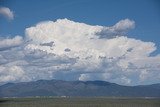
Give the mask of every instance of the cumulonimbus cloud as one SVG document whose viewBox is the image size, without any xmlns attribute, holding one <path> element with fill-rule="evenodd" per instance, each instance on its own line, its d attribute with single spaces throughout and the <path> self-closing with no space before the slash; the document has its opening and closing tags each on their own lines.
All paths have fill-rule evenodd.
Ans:
<svg viewBox="0 0 160 107">
<path fill-rule="evenodd" d="M 7 50 L 0 51 L 0 62 L 3 68 L 0 73 L 5 72 L 6 68 L 13 68 L 21 69 L 20 75 L 24 78 L 17 77 L 21 81 L 28 81 L 42 79 L 52 79 L 77 80 L 103 80 L 117 83 L 122 84 L 134 85 L 139 84 L 147 84 L 151 83 L 160 82 L 160 73 L 159 69 L 160 65 L 160 55 L 152 56 L 149 55 L 156 50 L 156 45 L 152 42 L 146 42 L 125 36 L 128 30 L 135 28 L 135 23 L 133 20 L 125 19 L 120 21 L 116 24 L 110 27 L 95 25 L 97 26 L 90 25 L 83 23 L 76 22 L 66 19 L 59 19 L 56 21 L 50 21 L 38 23 L 37 25 L 26 29 L 25 33 L 26 33 L 25 37 L 21 46 Z M 6 79 L 2 82 L 10 82 L 8 81 L 17 82 L 16 75 L 11 74 L 8 71 L 7 75 L 11 75 L 13 75 L 12 78 Z M 1 75 L 4 79 L 6 75 Z"/>
<path fill-rule="evenodd" d="M 13 10 L 12 12 L 9 8 L 5 7 L 0 7 L 0 15 L 2 15 L 6 17 L 7 19 L 11 20 L 15 19 L 14 18 Z"/>
</svg>

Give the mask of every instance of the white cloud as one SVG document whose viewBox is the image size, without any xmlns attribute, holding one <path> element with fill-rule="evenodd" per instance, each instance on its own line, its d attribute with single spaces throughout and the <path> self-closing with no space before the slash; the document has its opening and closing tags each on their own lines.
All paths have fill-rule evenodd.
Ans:
<svg viewBox="0 0 160 107">
<path fill-rule="evenodd" d="M 132 29 L 135 27 L 135 22 L 133 20 L 125 19 L 126 20 L 122 20 L 115 24 L 112 28 L 113 29 L 116 31 L 123 31 L 121 32 Z"/>
<path fill-rule="evenodd" d="M 12 82 L 10 81 L 15 82 L 19 82 L 28 81 L 29 79 L 25 74 L 25 73 L 20 67 L 16 66 L 8 67 L 0 66 L 0 75 L 1 73 L 0 78 L 0 83 Z"/>
<path fill-rule="evenodd" d="M 4 50 L 9 48 L 18 46 L 23 43 L 23 38 L 20 36 L 15 36 L 14 38 L 2 39 L 0 39 L 0 50 Z"/>
<path fill-rule="evenodd" d="M 9 8 L 5 7 L 0 7 L 0 14 L 4 16 L 10 20 L 13 20 L 14 18 L 14 14 L 13 13 Z"/>
<path fill-rule="evenodd" d="M 147 78 L 149 75 L 148 76 L 149 72 L 148 74 L 147 70 L 143 70 L 140 74 L 140 80 L 144 81 L 146 78 L 147 80 Z"/>
<path fill-rule="evenodd" d="M 26 29 L 26 35 L 25 40 L 19 38 L 19 41 L 27 41 L 25 42 L 18 42 L 18 43 L 23 43 L 23 45 L 10 50 L 0 52 L 0 59 L 4 59 L 0 63 L 2 63 L 4 67 L 9 67 L 18 66 L 24 71 L 26 76 L 31 80 L 46 79 L 52 79 L 79 80 L 104 80 L 121 84 L 133 85 L 138 84 L 146 84 L 151 82 L 160 82 L 159 75 L 155 75 L 160 73 L 159 69 L 160 65 L 160 55 L 150 57 L 150 54 L 156 50 L 155 44 L 151 42 L 146 42 L 132 38 L 125 37 L 125 33 L 130 29 L 133 29 L 135 25 L 134 21 L 127 19 L 119 21 L 118 23 L 110 27 L 100 26 L 94 26 L 76 22 L 65 19 L 59 19 L 56 21 L 50 21 L 38 23 L 37 25 Z M 8 43 L 12 45 L 6 45 L 6 42 L 0 42 L 0 46 L 3 47 L 13 46 L 16 42 Z M 2 41 L 8 41 L 5 39 Z M 147 73 L 145 71 L 146 69 Z M 12 81 L 12 79 L 9 80 Z"/>
<path fill-rule="evenodd" d="M 117 23 L 113 26 L 109 27 L 103 27 L 100 32 L 98 32 L 95 34 L 99 36 L 99 38 L 108 38 L 109 39 L 117 36 L 121 36 L 127 33 L 127 32 L 135 27 L 135 22 L 133 20 L 125 19 L 123 20 L 122 20 Z"/>
</svg>

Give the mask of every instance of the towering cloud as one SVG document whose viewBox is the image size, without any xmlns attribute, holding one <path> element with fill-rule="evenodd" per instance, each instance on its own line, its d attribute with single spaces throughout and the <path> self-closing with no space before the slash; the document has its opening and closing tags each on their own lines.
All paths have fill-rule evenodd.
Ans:
<svg viewBox="0 0 160 107">
<path fill-rule="evenodd" d="M 0 55 L 1 62 L 4 67 L 0 74 L 4 72 L 6 68 L 11 68 L 16 67 L 20 68 L 23 72 L 19 73 L 23 78 L 17 77 L 19 81 L 26 81 L 42 79 L 52 79 L 79 80 L 104 80 L 121 84 L 135 85 L 136 84 L 147 84 L 155 82 L 160 82 L 160 73 L 159 69 L 160 65 L 160 56 L 150 56 L 150 54 L 156 50 L 156 45 L 152 42 L 146 42 L 125 36 L 128 30 L 135 28 L 135 22 L 131 20 L 127 19 L 121 20 L 116 24 L 110 27 L 102 26 L 94 26 L 76 22 L 65 19 L 59 19 L 56 21 L 50 21 L 38 23 L 37 25 L 26 29 L 26 35 L 25 39 L 19 41 L 24 41 L 22 45 L 8 50 L 4 50 L 0 51 Z M 8 79 L 11 81 L 17 81 L 17 79 Z M 5 42 L 1 44 L 4 47 Z M 7 76 L 11 72 L 8 72 Z"/>
<path fill-rule="evenodd" d="M 0 7 L 0 15 L 2 15 L 9 19 L 9 20 L 13 20 L 14 18 L 14 14 L 13 13 L 9 8 L 5 7 Z"/>
</svg>

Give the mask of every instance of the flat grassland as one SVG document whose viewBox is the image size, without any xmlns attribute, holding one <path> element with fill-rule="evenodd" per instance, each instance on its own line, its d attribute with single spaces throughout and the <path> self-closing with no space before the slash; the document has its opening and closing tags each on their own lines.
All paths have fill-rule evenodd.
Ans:
<svg viewBox="0 0 160 107">
<path fill-rule="evenodd" d="M 91 98 L 73 98 L 75 97 L 67 98 L 51 98 L 45 97 L 47 98 L 0 98 L 0 107 L 160 107 L 160 99 L 154 99 L 136 98 L 104 98 L 106 97 L 98 98 L 95 97 Z"/>
</svg>

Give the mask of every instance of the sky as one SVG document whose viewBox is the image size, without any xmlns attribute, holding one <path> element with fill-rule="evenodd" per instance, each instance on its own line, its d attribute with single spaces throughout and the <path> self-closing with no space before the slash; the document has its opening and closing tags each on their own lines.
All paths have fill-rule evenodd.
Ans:
<svg viewBox="0 0 160 107">
<path fill-rule="evenodd" d="M 92 80 L 102 80 L 124 85 L 140 85 L 160 83 L 160 4 L 160 0 L 79 0 L 6 0 L 0 0 L 0 85 L 9 82 L 20 82 L 33 81 L 41 79 L 79 80 L 83 81 Z"/>
</svg>

